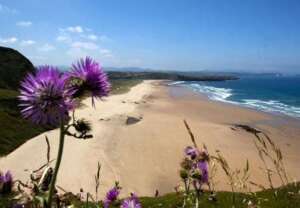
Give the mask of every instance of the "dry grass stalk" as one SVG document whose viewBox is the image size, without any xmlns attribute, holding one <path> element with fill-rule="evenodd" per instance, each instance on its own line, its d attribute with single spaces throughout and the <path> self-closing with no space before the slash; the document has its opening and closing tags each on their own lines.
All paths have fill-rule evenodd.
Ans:
<svg viewBox="0 0 300 208">
<path fill-rule="evenodd" d="M 95 194 L 96 200 L 98 203 L 98 191 L 100 184 L 100 174 L 101 166 L 99 162 L 98 161 L 97 172 L 95 176 L 95 182 L 96 186 L 95 187 Z"/>
<path fill-rule="evenodd" d="M 50 162 L 50 149 L 51 151 L 50 146 L 49 140 L 47 136 L 45 136 L 45 138 L 47 146 L 47 164 L 51 163 Z"/>
<path fill-rule="evenodd" d="M 267 174 L 268 180 L 271 188 L 273 189 L 274 187 L 272 180 L 272 173 L 276 173 L 280 180 L 282 185 L 283 186 L 288 185 L 289 181 L 288 175 L 285 168 L 283 160 L 283 155 L 281 150 L 275 143 L 267 134 L 263 132 L 258 132 L 260 133 L 253 133 L 256 138 L 254 141 L 255 146 L 258 152 L 259 156 L 262 161 L 264 165 L 265 170 Z M 267 163 L 269 160 L 275 169 L 275 171 L 274 171 L 268 167 Z"/>
<path fill-rule="evenodd" d="M 248 160 L 247 159 L 246 164 L 243 169 L 239 169 L 233 170 L 230 168 L 229 164 L 225 158 L 221 153 L 218 149 L 216 152 L 217 156 L 211 156 L 212 160 L 214 160 L 219 163 L 226 176 L 229 182 L 229 184 L 231 188 L 233 205 L 235 205 L 236 201 L 236 199 L 235 192 L 240 191 L 248 193 L 251 193 L 251 190 L 249 186 L 248 186 L 250 174 L 249 172 L 250 168 Z"/>
<path fill-rule="evenodd" d="M 191 129 L 188 124 L 186 120 L 184 120 L 184 124 L 189 134 L 192 141 L 192 143 L 193 143 L 195 148 L 198 148 L 197 144 L 195 140 L 195 137 L 191 130 Z"/>
</svg>

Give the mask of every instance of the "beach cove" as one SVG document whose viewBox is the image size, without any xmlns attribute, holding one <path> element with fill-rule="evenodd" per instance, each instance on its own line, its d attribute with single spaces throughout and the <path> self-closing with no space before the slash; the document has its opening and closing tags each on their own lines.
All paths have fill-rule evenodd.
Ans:
<svg viewBox="0 0 300 208">
<path fill-rule="evenodd" d="M 91 99 L 84 100 L 85 106 L 76 111 L 76 116 L 90 121 L 92 125 L 94 138 L 85 140 L 80 140 L 67 137 L 60 171 L 57 184 L 68 191 L 79 192 L 79 189 L 93 193 L 95 188 L 94 177 L 96 173 L 98 161 L 102 166 L 101 171 L 100 195 L 104 195 L 107 190 L 113 185 L 115 181 L 119 181 L 125 193 L 134 192 L 142 196 L 153 196 L 156 190 L 161 194 L 174 191 L 174 187 L 181 181 L 178 174 L 179 164 L 183 156 L 183 149 L 192 143 L 182 121 L 186 119 L 195 135 L 198 145 L 205 143 L 210 153 L 214 154 L 215 150 L 220 150 L 229 162 L 231 168 L 242 168 L 248 158 L 250 165 L 251 180 L 259 184 L 268 185 L 266 176 L 260 168 L 262 166 L 253 142 L 254 136 L 242 130 L 232 130 L 232 124 L 247 124 L 266 132 L 282 150 L 287 171 L 293 179 L 300 180 L 299 175 L 300 169 L 299 164 L 300 156 L 298 151 L 300 130 L 298 121 L 283 117 L 277 117 L 269 114 L 224 103 L 209 100 L 205 97 L 183 88 L 174 86 L 168 86 L 166 82 L 156 81 L 145 81 L 131 89 L 128 93 L 110 96 L 103 101 L 97 101 L 94 109 L 91 105 Z M 29 180 L 29 173 L 38 168 L 46 162 L 46 147 L 45 136 L 49 137 L 51 149 L 51 159 L 55 159 L 58 146 L 58 130 L 52 130 L 33 138 L 5 157 L 0 158 L 0 166 L 13 171 L 14 177 L 24 182 Z M 219 168 L 217 178 L 217 190 L 230 190 L 221 168 Z M 135 118 L 133 122 L 128 122 L 128 117 Z M 279 181 L 275 180 L 276 184 L 280 185 Z"/>
</svg>

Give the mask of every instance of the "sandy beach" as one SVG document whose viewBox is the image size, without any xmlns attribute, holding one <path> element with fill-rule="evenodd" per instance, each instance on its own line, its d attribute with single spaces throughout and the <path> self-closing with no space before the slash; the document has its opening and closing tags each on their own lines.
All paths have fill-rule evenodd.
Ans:
<svg viewBox="0 0 300 208">
<path fill-rule="evenodd" d="M 174 191 L 174 187 L 181 181 L 178 175 L 179 164 L 183 156 L 183 148 L 192 144 L 183 123 L 183 119 L 187 120 L 195 135 L 198 145 L 205 143 L 212 154 L 219 149 L 227 159 L 232 168 L 243 168 L 248 158 L 250 163 L 251 179 L 257 183 L 267 185 L 266 176 L 260 167 L 262 166 L 253 142 L 254 136 L 242 130 L 232 130 L 232 124 L 247 124 L 264 131 L 279 145 L 282 150 L 287 170 L 292 179 L 300 180 L 299 152 L 300 142 L 300 122 L 289 118 L 263 113 L 253 110 L 218 102 L 211 101 L 204 97 L 179 87 L 166 86 L 164 82 L 152 81 L 146 81 L 134 87 L 126 94 L 110 96 L 103 101 L 96 101 L 96 109 L 92 108 L 90 99 L 83 101 L 86 106 L 76 111 L 76 116 L 88 120 L 92 123 L 94 139 L 80 140 L 68 137 L 65 144 L 64 153 L 57 183 L 66 190 L 76 192 L 81 188 L 94 194 L 95 187 L 94 176 L 96 172 L 98 161 L 102 165 L 100 193 L 102 195 L 118 180 L 123 188 L 122 194 L 126 195 L 131 192 L 135 192 L 139 195 L 153 196 L 156 190 L 161 194 Z M 0 159 L 1 170 L 11 170 L 15 178 L 27 181 L 31 171 L 36 169 L 46 162 L 46 148 L 45 135 L 50 139 L 51 151 L 51 158 L 55 159 L 57 151 L 59 130 L 52 130 L 31 139 L 9 155 Z M 217 190 L 225 190 L 229 188 L 221 169 L 219 168 L 217 176 Z M 128 115 L 142 120 L 130 125 L 126 124 Z M 274 178 L 276 185 L 280 185 L 279 181 Z"/>
</svg>

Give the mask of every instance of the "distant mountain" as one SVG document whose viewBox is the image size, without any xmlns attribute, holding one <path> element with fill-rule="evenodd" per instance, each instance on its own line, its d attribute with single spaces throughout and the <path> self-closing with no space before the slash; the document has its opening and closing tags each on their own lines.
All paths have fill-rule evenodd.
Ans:
<svg viewBox="0 0 300 208">
<path fill-rule="evenodd" d="M 13 89 L 17 89 L 19 86 L 20 81 L 21 81 L 28 72 L 33 72 L 36 70 L 35 69 L 32 63 L 23 55 L 19 52 L 13 49 L 5 47 L 0 47 L 0 88 Z"/>
</svg>

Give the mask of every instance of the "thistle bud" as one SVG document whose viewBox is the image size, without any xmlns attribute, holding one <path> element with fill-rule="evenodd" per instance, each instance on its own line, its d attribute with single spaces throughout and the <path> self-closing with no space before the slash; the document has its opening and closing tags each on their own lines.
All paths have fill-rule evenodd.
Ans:
<svg viewBox="0 0 300 208">
<path fill-rule="evenodd" d="M 180 175 L 181 179 L 186 180 L 187 179 L 189 175 L 188 176 L 188 171 L 184 169 L 181 169 L 180 171 Z"/>
<path fill-rule="evenodd" d="M 194 169 L 191 175 L 192 178 L 197 180 L 201 180 L 202 176 L 202 174 L 201 170 L 197 169 Z"/>
</svg>

